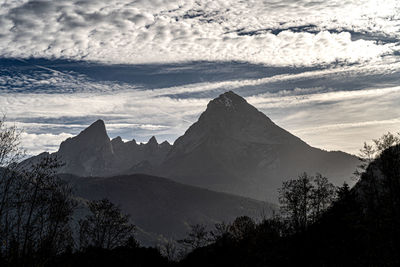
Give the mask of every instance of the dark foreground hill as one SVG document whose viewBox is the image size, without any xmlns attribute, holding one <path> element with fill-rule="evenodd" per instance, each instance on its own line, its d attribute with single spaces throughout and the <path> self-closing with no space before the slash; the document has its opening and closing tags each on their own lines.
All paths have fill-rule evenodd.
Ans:
<svg viewBox="0 0 400 267">
<path fill-rule="evenodd" d="M 272 221 L 264 221 L 240 240 L 233 240 L 229 238 L 222 238 L 212 245 L 195 250 L 186 259 L 181 262 L 181 266 L 307 266 L 400 266 L 400 258 L 400 145 L 385 150 L 378 159 L 371 163 L 354 188 L 350 190 L 342 190 L 339 199 L 319 220 L 304 231 L 289 235 L 282 235 L 282 227 L 279 223 Z"/>
<path fill-rule="evenodd" d="M 120 205 L 123 211 L 131 215 L 132 221 L 139 229 L 137 236 L 141 243 L 149 245 L 168 240 L 183 238 L 188 230 L 190 225 L 199 223 L 212 226 L 216 223 L 233 221 L 236 217 L 244 215 L 256 218 L 262 215 L 271 216 L 275 206 L 267 203 L 246 198 L 185 185 L 163 178 L 138 174 L 132 175 L 109 177 L 80 177 L 69 175 L 62 175 L 63 178 L 71 183 L 77 196 L 89 200 L 95 200 L 107 198 L 114 203 Z"/>
</svg>

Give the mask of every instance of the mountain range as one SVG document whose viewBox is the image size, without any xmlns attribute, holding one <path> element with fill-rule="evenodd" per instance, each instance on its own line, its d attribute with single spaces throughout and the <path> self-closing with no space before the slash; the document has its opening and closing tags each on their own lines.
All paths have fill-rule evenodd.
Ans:
<svg viewBox="0 0 400 267">
<path fill-rule="evenodd" d="M 135 140 L 125 142 L 119 137 L 110 140 L 104 122 L 100 119 L 76 136 L 62 142 L 58 151 L 53 154 L 66 164 L 59 171 L 80 176 L 108 176 L 139 173 L 165 177 L 181 183 L 252 198 L 259 200 L 277 202 L 277 190 L 285 179 L 295 178 L 302 172 L 313 174 L 319 172 L 338 185 L 349 180 L 360 161 L 355 156 L 339 151 L 327 151 L 312 147 L 297 137 L 277 125 L 264 114 L 251 105 L 243 98 L 233 92 L 229 91 L 212 100 L 196 122 L 180 137 L 171 145 L 166 141 L 159 144 L 154 136 L 145 144 L 137 144 Z M 45 155 L 44 153 L 25 162 L 31 162 Z"/>
</svg>

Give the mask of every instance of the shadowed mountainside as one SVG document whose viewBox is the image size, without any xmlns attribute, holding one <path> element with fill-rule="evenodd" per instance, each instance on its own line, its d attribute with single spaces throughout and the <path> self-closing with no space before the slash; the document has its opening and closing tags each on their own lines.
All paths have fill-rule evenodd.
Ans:
<svg viewBox="0 0 400 267">
<path fill-rule="evenodd" d="M 144 244 L 154 244 L 162 240 L 183 238 L 190 225 L 199 223 L 211 226 L 219 222 L 230 222 L 239 216 L 246 215 L 256 218 L 262 215 L 271 216 L 276 206 L 264 202 L 186 185 L 180 184 L 164 178 L 145 175 L 136 174 L 123 176 L 107 177 L 79 177 L 71 175 L 61 175 L 63 179 L 71 183 L 77 196 L 87 200 L 95 200 L 107 198 L 114 203 L 120 205 L 123 211 L 130 214 L 133 222 L 139 229 L 137 238 Z"/>
</svg>

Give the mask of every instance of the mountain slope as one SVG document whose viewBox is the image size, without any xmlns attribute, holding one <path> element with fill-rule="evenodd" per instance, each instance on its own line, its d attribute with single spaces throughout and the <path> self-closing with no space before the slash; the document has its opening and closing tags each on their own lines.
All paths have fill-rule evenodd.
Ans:
<svg viewBox="0 0 400 267">
<path fill-rule="evenodd" d="M 264 200 L 276 200 L 276 193 L 283 180 L 296 176 L 304 171 L 312 173 L 319 172 L 327 176 L 336 183 L 340 184 L 351 176 L 358 163 L 357 157 L 341 152 L 329 152 L 311 147 L 300 139 L 273 123 L 268 117 L 246 102 L 246 100 L 232 92 L 228 92 L 221 95 L 209 103 L 205 112 L 200 116 L 199 120 L 188 129 L 185 134 L 176 140 L 170 152 L 157 173 L 183 183 L 189 184 Z"/>
<path fill-rule="evenodd" d="M 154 242 L 154 235 L 160 239 L 167 238 L 182 238 L 188 230 L 190 224 L 201 223 L 213 226 L 217 222 L 231 222 L 238 216 L 245 215 L 257 218 L 264 212 L 268 217 L 276 206 L 263 202 L 241 197 L 180 184 L 164 178 L 145 175 L 136 174 L 134 175 L 107 177 L 79 177 L 71 175 L 62 175 L 62 178 L 71 183 L 77 196 L 90 200 L 95 200 L 106 198 L 121 206 L 124 212 L 129 213 L 134 223 L 141 229 L 150 234 L 146 236 L 142 233 L 139 237 L 145 243 Z"/>
</svg>

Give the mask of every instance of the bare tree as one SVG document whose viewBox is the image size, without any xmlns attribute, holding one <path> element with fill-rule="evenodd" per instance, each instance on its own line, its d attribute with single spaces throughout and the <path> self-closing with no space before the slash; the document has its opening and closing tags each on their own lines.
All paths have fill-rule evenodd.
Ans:
<svg viewBox="0 0 400 267">
<path fill-rule="evenodd" d="M 7 168 L 16 163 L 20 160 L 24 153 L 20 146 L 20 142 L 21 130 L 16 127 L 15 125 L 11 126 L 6 126 L 6 118 L 4 115 L 0 120 L 0 168 Z"/>
<path fill-rule="evenodd" d="M 56 255 L 72 244 L 70 222 L 76 203 L 72 196 L 72 191 L 68 184 L 58 178 L 55 174 L 56 170 L 60 165 L 56 159 L 50 157 L 46 157 L 29 169 L 22 172 L 18 172 L 14 174 L 14 180 L 17 182 L 13 192 L 13 199 L 11 203 L 10 215 L 7 219 L 12 229 L 9 233 L 9 237 L 15 245 L 12 249 L 25 261 L 32 261 L 32 257 L 38 260 L 44 259 L 52 255 Z"/>
<path fill-rule="evenodd" d="M 310 176 L 305 172 L 296 179 L 294 179 L 284 182 L 282 186 L 279 190 L 279 199 L 281 206 L 281 211 L 283 216 L 291 227 L 294 232 L 304 231 L 308 226 L 312 222 L 319 218 L 323 211 L 327 209 L 336 197 L 337 192 L 336 187 L 320 174 L 317 174 L 316 177 Z"/>
<path fill-rule="evenodd" d="M 58 178 L 55 174 L 60 164 L 55 158 L 47 157 L 24 169 L 17 165 L 23 154 L 20 148 L 20 132 L 15 126 L 7 127 L 2 119 L 0 123 L 0 159 L 1 163 L 0 176 L 0 235 L 1 243 L 0 252 L 8 263 L 12 265 L 17 264 L 31 265 L 43 263 L 49 258 L 65 250 L 72 242 L 69 224 L 75 205 L 70 187 Z"/>
<path fill-rule="evenodd" d="M 175 240 L 167 240 L 166 242 L 161 245 L 158 246 L 158 248 L 160 252 L 160 254 L 166 257 L 170 262 L 179 261 L 180 257 L 180 252 Z"/>
<path fill-rule="evenodd" d="M 222 223 L 217 223 L 214 225 L 214 229 L 209 232 L 210 236 L 210 239 L 214 242 L 223 237 L 228 235 L 229 233 L 229 229 L 230 225 L 224 222 L 220 222 Z"/>
<path fill-rule="evenodd" d="M 176 241 L 182 245 L 189 250 L 193 250 L 197 248 L 205 246 L 209 244 L 211 240 L 210 239 L 210 233 L 206 230 L 206 226 L 202 224 L 193 224 L 195 225 L 190 225 L 190 230 L 187 235 L 187 237 L 181 240 Z"/>
<path fill-rule="evenodd" d="M 116 206 L 107 199 L 89 202 L 89 206 L 90 214 L 84 219 L 79 221 L 79 235 L 80 247 L 83 248 L 90 246 L 111 249 L 123 245 L 125 245 L 128 240 L 133 238 L 135 229 L 135 226 L 129 222 L 129 215 L 123 214 L 119 207 Z"/>
<path fill-rule="evenodd" d="M 313 180 L 313 186 L 311 195 L 311 199 L 312 219 L 314 221 L 319 218 L 323 211 L 325 211 L 336 198 L 337 188 L 333 184 L 329 182 L 328 178 L 325 177 L 318 173 Z"/>
<path fill-rule="evenodd" d="M 21 131 L 17 127 L 13 126 L 7 126 L 5 115 L 0 121 L 0 223 L 0 236 L 4 236 L 8 232 L 9 228 L 7 223 L 9 214 L 8 213 L 11 206 L 10 204 L 13 198 L 12 194 L 15 187 L 14 176 L 15 168 L 19 160 L 22 156 L 23 152 L 20 146 L 20 137 Z M 3 243 L 3 248 L 8 245 Z"/>
<path fill-rule="evenodd" d="M 390 147 L 395 145 L 400 144 L 400 133 L 394 134 L 388 132 L 380 137 L 380 138 L 371 140 L 374 142 L 372 144 L 368 144 L 364 142 L 363 146 L 360 150 L 358 157 L 361 162 L 357 169 L 354 173 L 356 179 L 360 178 L 361 174 L 365 171 L 369 164 L 381 154 L 385 150 Z"/>
<path fill-rule="evenodd" d="M 281 211 L 283 215 L 287 218 L 295 231 L 300 231 L 306 229 L 309 221 L 311 201 L 311 195 L 313 187 L 311 183 L 312 179 L 307 173 L 304 173 L 298 177 L 298 179 L 293 180 L 285 181 L 282 186 L 279 190 L 280 195 L 279 200 L 281 204 Z"/>
<path fill-rule="evenodd" d="M 397 133 L 397 135 L 390 133 L 392 132 L 387 132 L 389 133 L 383 134 L 380 138 L 376 139 L 373 139 L 374 145 L 375 143 L 376 150 L 379 154 L 390 147 L 395 145 L 400 144 L 400 133 Z"/>
<path fill-rule="evenodd" d="M 228 227 L 229 232 L 233 238 L 233 239 L 238 241 L 242 240 L 250 234 L 255 229 L 256 225 L 254 221 L 254 220 L 247 216 L 241 216 L 237 218 L 236 218 L 232 224 Z"/>
</svg>

